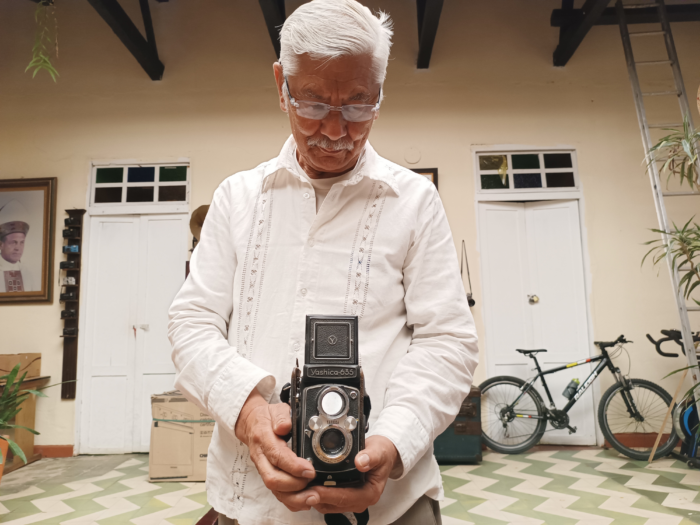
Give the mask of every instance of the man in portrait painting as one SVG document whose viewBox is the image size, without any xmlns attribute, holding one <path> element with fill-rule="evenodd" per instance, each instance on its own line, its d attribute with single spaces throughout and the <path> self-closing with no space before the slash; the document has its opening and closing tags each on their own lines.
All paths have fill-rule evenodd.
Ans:
<svg viewBox="0 0 700 525">
<path fill-rule="evenodd" d="M 31 291 L 35 291 L 33 280 L 29 271 L 22 266 L 22 257 L 24 252 L 25 240 L 29 230 L 26 209 L 18 201 L 14 200 L 9 202 L 0 209 L 0 293 L 11 293 Z"/>
</svg>

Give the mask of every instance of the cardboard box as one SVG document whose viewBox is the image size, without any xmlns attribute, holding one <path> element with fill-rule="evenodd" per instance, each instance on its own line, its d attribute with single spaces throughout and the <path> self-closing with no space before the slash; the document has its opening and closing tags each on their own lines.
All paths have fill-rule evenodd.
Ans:
<svg viewBox="0 0 700 525">
<path fill-rule="evenodd" d="M 33 377 L 37 377 L 41 375 L 41 353 L 22 353 L 20 354 L 7 355 L 7 354 L 0 355 L 0 375 L 6 375 L 18 364 L 20 364 L 20 371 L 18 377 L 20 377 L 25 372 L 27 372 L 27 378 Z"/>
<path fill-rule="evenodd" d="M 176 481 L 205 481 L 208 450 L 214 427 L 214 420 L 188 400 L 177 390 L 151 397 L 152 413 L 149 465 L 149 481 L 155 482 Z"/>
</svg>

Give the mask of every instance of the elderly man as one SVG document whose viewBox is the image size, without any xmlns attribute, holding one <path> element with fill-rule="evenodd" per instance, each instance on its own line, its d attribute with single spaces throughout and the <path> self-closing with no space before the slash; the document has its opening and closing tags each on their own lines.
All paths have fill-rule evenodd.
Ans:
<svg viewBox="0 0 700 525">
<path fill-rule="evenodd" d="M 33 280 L 29 271 L 22 266 L 21 260 L 23 256 L 26 236 L 29 230 L 29 225 L 26 218 L 26 210 L 19 201 L 13 200 L 4 205 L 0 210 L 0 278 L 0 293 L 12 293 L 28 291 L 34 291 Z"/>
<path fill-rule="evenodd" d="M 432 441 L 451 423 L 470 388 L 477 361 L 477 338 L 457 268 L 457 257 L 445 213 L 435 187 L 426 179 L 379 156 L 366 140 L 379 113 L 392 33 L 387 15 L 375 16 L 355 0 L 315 0 L 296 9 L 281 29 L 281 59 L 273 66 L 281 110 L 288 113 L 292 133 L 278 157 L 226 179 L 216 191 L 191 266 L 191 274 L 172 305 L 169 332 L 177 374 L 176 385 L 217 421 L 209 452 L 207 479 L 208 500 L 220 513 L 219 523 L 258 525 L 344 523 L 367 523 L 380 525 L 441 523 L 437 501 L 443 496 L 439 468 L 432 454 Z M 359 353 L 373 407 L 366 448 L 357 455 L 354 465 L 367 476 L 364 485 L 353 488 L 306 486 L 315 475 L 311 462 L 296 456 L 280 437 L 290 432 L 290 407 L 279 402 L 279 393 L 297 360 L 303 360 L 305 315 L 356 315 L 359 319 Z"/>
</svg>

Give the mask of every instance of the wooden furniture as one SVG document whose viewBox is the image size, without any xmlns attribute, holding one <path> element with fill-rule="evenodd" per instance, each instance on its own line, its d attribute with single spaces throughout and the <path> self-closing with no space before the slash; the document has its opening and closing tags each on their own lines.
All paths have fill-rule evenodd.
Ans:
<svg viewBox="0 0 700 525">
<path fill-rule="evenodd" d="M 22 429 L 15 429 L 14 440 L 24 452 L 27 458 L 27 465 L 41 459 L 41 454 L 34 453 L 34 434 Z M 24 426 L 30 428 L 35 428 L 36 396 L 30 394 L 29 398 L 20 405 L 21 410 L 17 415 L 15 419 L 15 424 Z M 50 379 L 50 376 L 38 376 L 40 377 L 27 378 L 22 384 L 22 389 L 36 389 L 46 385 Z M 13 462 L 5 466 L 4 471 L 4 475 L 25 465 L 22 459 L 15 455 Z M 0 381 L 0 395 L 5 387 L 7 381 Z"/>
</svg>

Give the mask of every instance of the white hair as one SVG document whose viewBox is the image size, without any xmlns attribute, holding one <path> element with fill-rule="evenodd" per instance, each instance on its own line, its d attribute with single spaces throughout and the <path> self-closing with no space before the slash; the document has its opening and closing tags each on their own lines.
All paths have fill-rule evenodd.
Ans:
<svg viewBox="0 0 700 525">
<path fill-rule="evenodd" d="M 287 19 L 280 32 L 281 49 L 280 62 L 286 74 L 292 76 L 297 72 L 297 59 L 299 55 L 308 54 L 313 60 L 330 60 L 343 56 L 371 55 L 373 59 L 373 70 L 377 81 L 381 84 L 385 79 L 393 32 L 391 18 L 385 13 L 380 11 L 376 16 L 366 7 L 355 0 L 314 0 L 297 8 Z"/>
</svg>

